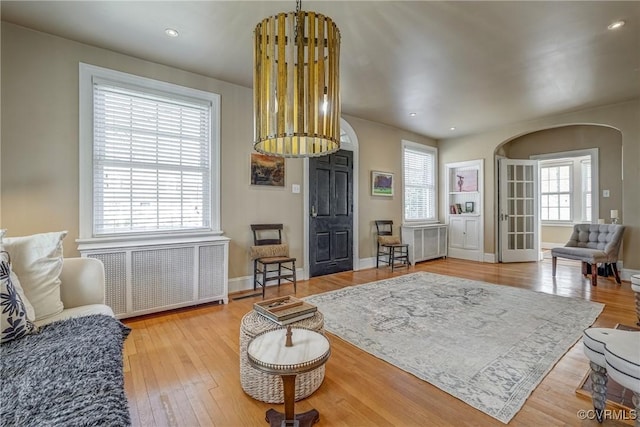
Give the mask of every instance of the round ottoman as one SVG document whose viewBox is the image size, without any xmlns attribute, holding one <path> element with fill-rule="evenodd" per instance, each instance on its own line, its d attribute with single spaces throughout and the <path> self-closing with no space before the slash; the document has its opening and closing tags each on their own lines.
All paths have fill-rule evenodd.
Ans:
<svg viewBox="0 0 640 427">
<path fill-rule="evenodd" d="M 636 310 L 636 312 L 638 320 L 637 325 L 640 326 L 640 274 L 633 274 L 635 275 L 631 275 L 631 287 L 635 294 Z"/>
<path fill-rule="evenodd" d="M 247 355 L 247 348 L 251 339 L 261 332 L 281 328 L 281 326 L 252 311 L 242 318 L 240 330 L 240 372 L 241 386 L 246 393 L 255 399 L 268 403 L 284 403 L 283 383 L 280 376 L 268 374 L 258 370 L 250 365 Z M 295 401 L 303 399 L 319 388 L 324 378 L 325 368 L 324 364 L 312 371 L 297 375 L 295 383 Z M 291 325 L 305 328 L 324 333 L 324 317 L 318 310 L 312 317 L 291 323 Z"/>
</svg>

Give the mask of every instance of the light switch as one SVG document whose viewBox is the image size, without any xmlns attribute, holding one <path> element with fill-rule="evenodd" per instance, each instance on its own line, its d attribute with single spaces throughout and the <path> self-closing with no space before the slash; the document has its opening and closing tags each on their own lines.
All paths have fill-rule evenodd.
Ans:
<svg viewBox="0 0 640 427">
<path fill-rule="evenodd" d="M 602 195 L 605 199 L 606 198 L 610 197 L 610 192 L 607 188 L 607 190 L 603 190 Z"/>
<path fill-rule="evenodd" d="M 300 185 L 298 184 L 292 184 L 292 193 L 296 194 L 299 193 L 300 193 Z"/>
</svg>

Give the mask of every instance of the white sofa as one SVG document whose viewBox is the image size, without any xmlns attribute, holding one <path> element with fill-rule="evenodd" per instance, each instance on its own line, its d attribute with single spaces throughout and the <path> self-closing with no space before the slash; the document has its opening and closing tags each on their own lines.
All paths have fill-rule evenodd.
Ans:
<svg viewBox="0 0 640 427">
<path fill-rule="evenodd" d="M 91 258 L 68 258 L 63 261 L 60 292 L 64 308 L 62 312 L 35 322 L 41 328 L 36 332 L 0 344 L 0 426 L 13 426 L 30 427 L 53 426 L 65 427 L 80 426 L 125 427 L 132 425 L 124 385 L 123 358 L 123 344 L 130 330 L 113 316 L 113 312 L 105 303 L 105 277 L 103 264 L 99 260 Z"/>
<path fill-rule="evenodd" d="M 81 258 L 65 258 L 60 276 L 61 284 L 60 289 L 61 299 L 65 308 L 61 313 L 33 322 L 39 327 L 56 321 L 75 317 L 99 314 L 114 316 L 112 309 L 105 304 L 105 278 L 104 267 L 101 261 L 93 258 Z"/>
</svg>

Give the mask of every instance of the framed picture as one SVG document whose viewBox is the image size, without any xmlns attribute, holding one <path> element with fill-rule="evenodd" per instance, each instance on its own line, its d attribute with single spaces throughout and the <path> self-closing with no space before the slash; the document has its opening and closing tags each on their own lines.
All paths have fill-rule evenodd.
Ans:
<svg viewBox="0 0 640 427">
<path fill-rule="evenodd" d="M 269 156 L 258 153 L 251 153 L 251 185 L 269 186 L 284 187 L 285 183 L 285 159 L 281 157 Z"/>
<path fill-rule="evenodd" d="M 474 211 L 474 202 L 470 201 L 466 202 L 465 203 L 465 212 L 468 213 L 473 213 Z"/>
<path fill-rule="evenodd" d="M 393 173 L 382 172 L 376 171 L 371 171 L 372 195 L 377 196 L 393 196 Z"/>
<path fill-rule="evenodd" d="M 454 191 L 461 192 L 473 192 L 478 191 L 478 169 L 471 169 L 469 170 L 460 170 L 456 171 L 455 178 L 455 182 Z"/>
</svg>

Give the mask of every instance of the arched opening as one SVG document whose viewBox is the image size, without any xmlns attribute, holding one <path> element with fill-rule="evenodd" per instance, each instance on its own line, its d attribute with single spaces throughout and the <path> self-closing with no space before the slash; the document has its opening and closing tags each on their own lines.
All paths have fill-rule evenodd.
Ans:
<svg viewBox="0 0 640 427">
<path fill-rule="evenodd" d="M 578 123 L 557 126 L 517 135 L 501 143 L 494 152 L 496 172 L 495 194 L 500 193 L 500 159 L 534 159 L 539 161 L 541 166 L 540 172 L 546 174 L 545 180 L 537 180 L 541 184 L 539 192 L 540 202 L 538 211 L 541 227 L 537 237 L 541 247 L 546 248 L 564 245 L 568 239 L 574 224 L 582 222 L 611 222 L 610 213 L 613 209 L 622 212 L 622 135 L 619 130 L 606 125 Z M 501 260 L 503 236 L 500 225 L 500 215 L 505 209 L 500 203 L 500 197 L 496 197 L 495 229 L 496 233 L 496 259 Z M 562 178 L 558 177 L 560 173 L 564 174 Z"/>
</svg>

